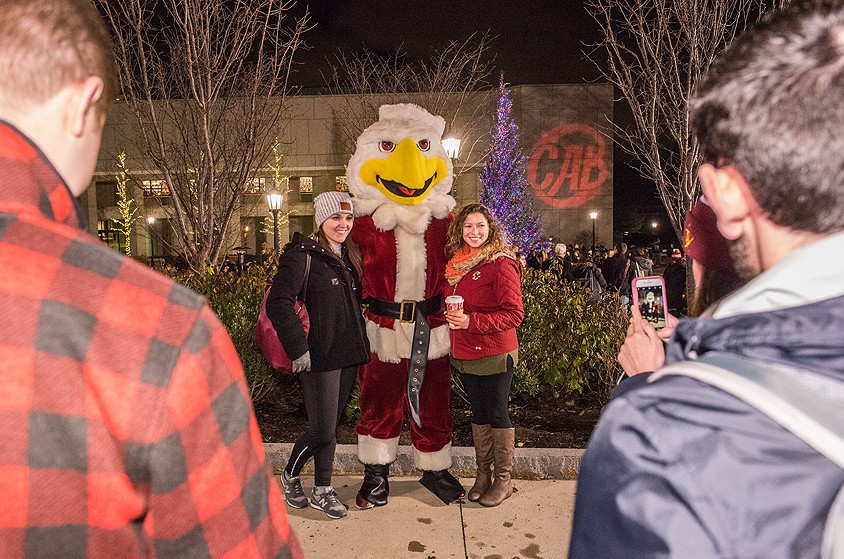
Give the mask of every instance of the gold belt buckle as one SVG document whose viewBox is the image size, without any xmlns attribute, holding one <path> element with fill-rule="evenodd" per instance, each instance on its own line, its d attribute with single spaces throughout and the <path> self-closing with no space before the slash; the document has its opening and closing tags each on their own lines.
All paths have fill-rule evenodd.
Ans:
<svg viewBox="0 0 844 559">
<path fill-rule="evenodd" d="M 403 300 L 400 304 L 400 314 L 399 318 L 401 322 L 406 323 L 410 323 L 415 322 L 416 308 L 416 301 L 412 300 Z M 410 319 L 406 320 L 404 310 L 406 305 L 411 305 L 411 310 Z"/>
</svg>

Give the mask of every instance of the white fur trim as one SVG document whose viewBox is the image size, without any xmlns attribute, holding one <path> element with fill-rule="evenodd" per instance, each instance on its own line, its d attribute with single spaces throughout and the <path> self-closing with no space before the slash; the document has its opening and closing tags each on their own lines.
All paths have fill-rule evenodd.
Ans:
<svg viewBox="0 0 844 559">
<path fill-rule="evenodd" d="M 377 464 L 381 465 L 390 464 L 396 460 L 399 441 L 399 437 L 388 439 L 377 439 L 373 437 L 364 435 L 358 435 L 358 458 L 361 463 L 366 464 Z"/>
<path fill-rule="evenodd" d="M 418 105 L 410 103 L 400 103 L 391 105 L 383 105 L 379 107 L 379 121 L 390 120 L 415 120 L 436 131 L 440 137 L 444 133 L 445 122 L 442 117 L 433 115 Z"/>
<path fill-rule="evenodd" d="M 412 343 L 412 323 L 395 322 L 396 329 L 385 328 L 367 320 L 366 325 L 371 351 L 377 354 L 379 361 L 390 363 L 399 363 L 402 358 L 408 359 L 410 355 L 410 350 Z M 449 325 L 443 325 L 432 329 L 428 353 L 428 359 L 436 359 L 448 355 L 450 347 Z"/>
<path fill-rule="evenodd" d="M 396 242 L 396 287 L 394 301 L 412 300 L 419 301 L 424 300 L 425 294 L 427 255 L 424 234 L 406 231 L 403 226 L 399 226 L 394 231 Z M 423 233 L 427 226 L 427 222 L 422 230 Z"/>
<path fill-rule="evenodd" d="M 448 469 L 452 466 L 451 442 L 450 442 L 440 450 L 435 452 L 420 452 L 417 448 L 413 447 L 414 457 L 414 464 L 419 470 L 428 471 L 436 471 Z"/>
</svg>

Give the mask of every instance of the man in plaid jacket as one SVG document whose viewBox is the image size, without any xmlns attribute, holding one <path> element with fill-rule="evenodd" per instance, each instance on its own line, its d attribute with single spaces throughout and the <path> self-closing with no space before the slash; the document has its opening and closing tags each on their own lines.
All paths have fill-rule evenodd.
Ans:
<svg viewBox="0 0 844 559">
<path fill-rule="evenodd" d="M 106 113 L 117 92 L 110 38 L 90 0 L 1 0 L 0 11 L 0 299 L 0 548 L 4 557 L 70 558 L 85 557 L 301 557 L 299 546 L 289 528 L 280 491 L 265 464 L 262 443 L 238 356 L 224 328 L 199 295 L 107 248 L 82 230 L 85 218 L 74 198 L 88 186 L 95 165 Z"/>
</svg>

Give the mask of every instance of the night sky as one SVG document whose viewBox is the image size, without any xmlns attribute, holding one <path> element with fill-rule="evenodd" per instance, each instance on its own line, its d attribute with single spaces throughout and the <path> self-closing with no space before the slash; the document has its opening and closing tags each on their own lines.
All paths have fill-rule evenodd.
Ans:
<svg viewBox="0 0 844 559">
<path fill-rule="evenodd" d="M 579 0 L 455 0 L 399 1 L 377 0 L 314 0 L 309 7 L 312 19 L 318 25 L 304 37 L 311 50 L 299 54 L 300 65 L 294 82 L 305 87 L 319 87 L 325 85 L 319 70 L 327 74 L 329 60 L 337 51 L 355 52 L 364 47 L 376 52 L 392 55 L 400 44 L 410 59 L 425 58 L 433 50 L 440 49 L 452 40 L 462 41 L 475 32 L 489 32 L 493 37 L 490 52 L 495 55 L 495 69 L 504 71 L 506 80 L 511 84 L 580 83 L 597 79 L 600 74 L 594 64 L 585 58 L 583 43 L 594 43 L 599 29 Z M 305 2 L 299 1 L 296 11 L 301 12 Z M 492 81 L 498 81 L 496 71 Z"/>
</svg>

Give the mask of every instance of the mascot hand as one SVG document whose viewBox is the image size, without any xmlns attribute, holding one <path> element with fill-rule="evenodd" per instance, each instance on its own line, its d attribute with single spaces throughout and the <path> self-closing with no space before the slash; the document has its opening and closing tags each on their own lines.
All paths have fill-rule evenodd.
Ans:
<svg viewBox="0 0 844 559">
<path fill-rule="evenodd" d="M 306 351 L 303 355 L 296 359 L 292 361 L 292 372 L 297 373 L 311 370 L 311 360 L 309 351 Z"/>
</svg>

